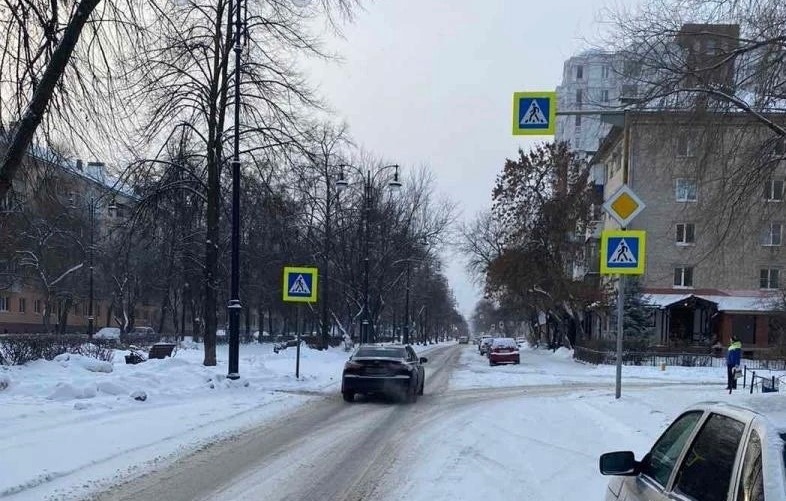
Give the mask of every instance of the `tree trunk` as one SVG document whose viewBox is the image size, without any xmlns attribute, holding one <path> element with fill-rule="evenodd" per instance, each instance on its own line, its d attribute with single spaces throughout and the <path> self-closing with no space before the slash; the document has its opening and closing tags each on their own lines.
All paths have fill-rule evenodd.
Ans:
<svg viewBox="0 0 786 501">
<path fill-rule="evenodd" d="M 0 165 L 0 199 L 4 198 L 18 170 L 52 98 L 57 84 L 63 74 L 81 34 L 83 27 L 100 0 L 82 0 L 76 8 L 72 17 L 67 25 L 60 42 L 56 47 L 26 110 L 20 120 Z"/>
</svg>

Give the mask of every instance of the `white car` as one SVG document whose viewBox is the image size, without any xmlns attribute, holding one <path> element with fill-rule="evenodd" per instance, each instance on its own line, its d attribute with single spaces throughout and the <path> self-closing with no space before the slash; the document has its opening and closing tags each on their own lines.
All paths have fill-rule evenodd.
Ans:
<svg viewBox="0 0 786 501">
<path fill-rule="evenodd" d="M 599 464 L 602 475 L 615 475 L 609 483 L 605 499 L 609 501 L 652 501 L 675 500 L 720 501 L 786 501 L 786 471 L 784 467 L 784 440 L 786 436 L 786 404 L 777 396 L 743 407 L 715 402 L 700 403 L 690 407 L 671 424 L 641 461 L 636 461 L 632 451 L 605 453 L 600 458 Z"/>
<path fill-rule="evenodd" d="M 103 327 L 96 332 L 93 336 L 94 339 L 111 340 L 119 340 L 120 338 L 121 332 L 120 328 L 114 327 Z"/>
</svg>

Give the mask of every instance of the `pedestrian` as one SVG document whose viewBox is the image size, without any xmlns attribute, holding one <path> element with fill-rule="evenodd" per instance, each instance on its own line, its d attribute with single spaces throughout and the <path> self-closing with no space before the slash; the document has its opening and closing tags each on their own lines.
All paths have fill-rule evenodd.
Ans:
<svg viewBox="0 0 786 501">
<path fill-rule="evenodd" d="M 731 335 L 731 342 L 728 348 L 726 357 L 727 373 L 727 389 L 730 395 L 737 386 L 736 379 L 736 371 L 738 370 L 741 360 L 741 343 L 735 335 Z"/>
</svg>

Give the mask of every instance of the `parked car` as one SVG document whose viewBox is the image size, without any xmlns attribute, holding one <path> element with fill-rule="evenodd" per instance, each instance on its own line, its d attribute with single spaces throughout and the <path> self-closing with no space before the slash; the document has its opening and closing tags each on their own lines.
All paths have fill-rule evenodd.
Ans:
<svg viewBox="0 0 786 501">
<path fill-rule="evenodd" d="M 636 461 L 633 451 L 621 451 L 602 454 L 599 463 L 601 474 L 615 476 L 609 482 L 605 497 L 606 501 L 667 500 L 690 500 L 713 501 L 717 500 L 786 501 L 786 471 L 784 467 L 784 440 L 786 436 L 786 405 L 772 400 L 763 400 L 744 407 L 714 402 L 701 403 L 690 407 L 672 422 L 641 461 Z"/>
<path fill-rule="evenodd" d="M 468 344 L 469 342 L 469 338 L 466 336 L 461 336 L 460 338 L 459 336 L 458 343 L 461 344 Z"/>
<path fill-rule="evenodd" d="M 128 332 L 128 336 L 132 338 L 142 338 L 146 337 L 155 336 L 156 334 L 155 330 L 151 327 L 135 327 L 130 331 Z"/>
<path fill-rule="evenodd" d="M 487 354 L 488 350 L 488 348 L 493 340 L 494 339 L 490 336 L 486 337 L 481 338 L 479 345 L 478 344 L 480 354 L 483 355 Z"/>
<path fill-rule="evenodd" d="M 515 339 L 511 338 L 494 338 L 489 348 L 488 359 L 489 357 L 489 365 L 494 366 L 500 364 L 520 364 L 520 354 Z"/>
<path fill-rule="evenodd" d="M 343 371 L 341 392 L 344 400 L 352 403 L 356 394 L 381 394 L 395 396 L 410 402 L 416 402 L 418 395 L 423 395 L 425 380 L 425 373 L 423 365 L 428 361 L 423 357 L 419 358 L 411 346 L 395 345 L 380 346 L 376 345 L 361 345 L 346 363 Z"/>
<path fill-rule="evenodd" d="M 93 336 L 94 339 L 109 340 L 119 340 L 121 335 L 121 330 L 117 327 L 103 327 L 96 332 Z"/>
</svg>

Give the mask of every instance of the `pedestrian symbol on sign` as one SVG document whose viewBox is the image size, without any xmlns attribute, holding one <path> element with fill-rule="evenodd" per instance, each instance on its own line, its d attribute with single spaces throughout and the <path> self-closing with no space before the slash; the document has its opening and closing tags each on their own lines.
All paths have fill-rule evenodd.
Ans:
<svg viewBox="0 0 786 501">
<path fill-rule="evenodd" d="M 295 279 L 292 285 L 289 290 L 289 295 L 301 295 L 310 296 L 311 292 L 310 288 L 306 282 L 303 275 L 299 274 Z"/>
<path fill-rule="evenodd" d="M 635 257 L 632 253 L 629 247 L 624 238 L 619 240 L 619 242 L 616 247 L 609 262 L 611 264 L 636 264 L 637 261 Z"/>
<path fill-rule="evenodd" d="M 543 113 L 543 112 L 538 104 L 538 100 L 533 98 L 526 113 L 520 122 L 520 125 L 548 125 L 548 121 Z"/>
</svg>

